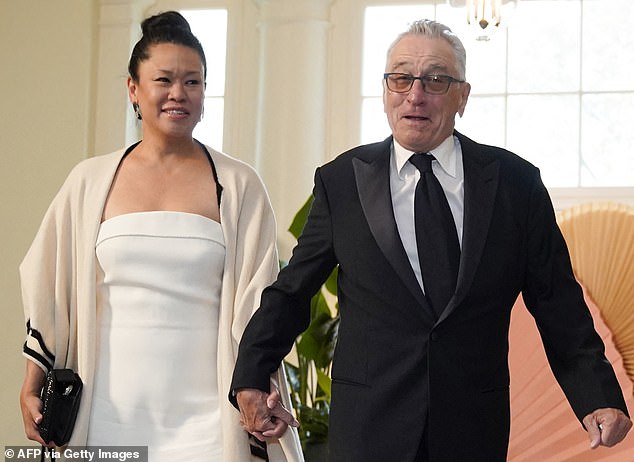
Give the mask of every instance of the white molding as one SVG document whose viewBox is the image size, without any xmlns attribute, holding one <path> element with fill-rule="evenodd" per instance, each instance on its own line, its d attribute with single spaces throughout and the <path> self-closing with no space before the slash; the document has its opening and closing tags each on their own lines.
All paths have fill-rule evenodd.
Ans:
<svg viewBox="0 0 634 462">
<path fill-rule="evenodd" d="M 615 187 L 587 187 L 585 188 L 549 188 L 549 192 L 554 206 L 556 210 L 561 210 L 575 206 L 583 203 L 611 201 L 634 206 L 634 188 L 630 187 L 623 187 L 619 188 Z"/>
</svg>

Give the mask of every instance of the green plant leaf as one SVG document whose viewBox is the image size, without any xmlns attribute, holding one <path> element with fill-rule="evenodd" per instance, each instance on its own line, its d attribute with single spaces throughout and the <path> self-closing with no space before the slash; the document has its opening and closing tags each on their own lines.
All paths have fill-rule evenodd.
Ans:
<svg viewBox="0 0 634 462">
<path fill-rule="evenodd" d="M 300 340 L 297 344 L 297 353 L 313 361 L 317 368 L 328 368 L 332 360 L 337 337 L 339 321 L 339 317 L 332 318 L 330 313 L 320 313 L 311 323 L 308 328 L 302 335 Z"/>
<path fill-rule="evenodd" d="M 331 316 L 331 311 L 326 299 L 321 290 L 315 294 L 311 300 L 311 321 L 323 315 Z"/>
<path fill-rule="evenodd" d="M 285 362 L 286 375 L 290 386 L 291 390 L 298 390 L 300 386 L 300 379 L 299 368 L 287 362 Z"/>
<path fill-rule="evenodd" d="M 307 330 L 302 335 L 297 345 L 297 353 L 312 361 L 316 361 L 317 360 L 321 350 L 321 338 L 323 338 L 324 328 L 325 324 L 329 321 L 330 317 L 324 314 L 321 314 L 312 320 Z"/>
<path fill-rule="evenodd" d="M 330 294 L 337 295 L 337 283 L 338 271 L 338 267 L 337 265 L 326 281 L 324 285 L 326 289 Z"/>
<path fill-rule="evenodd" d="M 316 369 L 318 383 L 320 388 L 324 391 L 329 403 L 331 396 L 331 385 L 332 381 L 328 374 L 319 369 Z"/>
<path fill-rule="evenodd" d="M 329 407 L 324 407 L 316 408 L 305 406 L 301 406 L 298 410 L 298 415 L 300 423 L 299 432 L 304 450 L 307 444 L 313 444 L 327 441 L 328 429 Z"/>
<path fill-rule="evenodd" d="M 296 239 L 298 239 L 303 229 L 305 224 L 312 205 L 313 199 L 312 194 L 296 214 L 288 230 Z"/>
<path fill-rule="evenodd" d="M 286 362 L 286 370 L 291 394 L 301 425 L 298 430 L 303 449 L 308 445 L 326 442 L 328 438 L 328 421 L 330 408 L 331 388 L 330 370 L 338 333 L 340 319 L 338 303 L 336 302 L 338 267 L 336 267 L 318 292 L 311 300 L 311 321 L 308 328 L 295 342 L 298 367 Z M 310 196 L 295 216 L 288 230 L 297 239 L 303 230 L 314 199 Z M 332 299 L 334 294 L 334 306 L 329 306 L 328 301 Z M 285 266 L 285 262 L 280 262 L 281 267 Z"/>
</svg>

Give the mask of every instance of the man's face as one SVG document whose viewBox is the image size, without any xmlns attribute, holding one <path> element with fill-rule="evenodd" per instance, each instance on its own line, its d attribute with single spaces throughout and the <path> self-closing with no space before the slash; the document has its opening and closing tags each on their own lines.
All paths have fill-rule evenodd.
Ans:
<svg viewBox="0 0 634 462">
<path fill-rule="evenodd" d="M 406 149 L 416 152 L 427 152 L 435 148 L 453 132 L 456 113 L 462 116 L 466 105 L 470 90 L 469 83 L 452 83 L 446 94 L 434 95 L 424 92 L 421 80 L 416 80 L 408 93 L 397 93 L 389 90 L 384 83 L 383 99 L 385 112 L 395 140 Z M 406 35 L 394 46 L 387 60 L 386 71 L 410 74 L 417 77 L 429 74 L 439 74 L 451 76 L 456 79 L 460 77 L 454 52 L 449 43 L 442 39 L 429 38 L 419 35 Z"/>
</svg>

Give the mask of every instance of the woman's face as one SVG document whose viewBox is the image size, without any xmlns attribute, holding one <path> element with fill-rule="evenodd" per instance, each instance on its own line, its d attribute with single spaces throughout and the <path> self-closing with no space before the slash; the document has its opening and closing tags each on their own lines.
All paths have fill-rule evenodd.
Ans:
<svg viewBox="0 0 634 462">
<path fill-rule="evenodd" d="M 196 51 L 186 46 L 169 43 L 163 43 L 149 47 L 149 58 L 139 63 L 138 82 L 129 77 L 128 84 L 130 102 L 138 104 L 142 118 L 144 137 L 191 138 L 194 127 L 201 120 L 204 98 L 204 70 L 200 57 Z"/>
</svg>

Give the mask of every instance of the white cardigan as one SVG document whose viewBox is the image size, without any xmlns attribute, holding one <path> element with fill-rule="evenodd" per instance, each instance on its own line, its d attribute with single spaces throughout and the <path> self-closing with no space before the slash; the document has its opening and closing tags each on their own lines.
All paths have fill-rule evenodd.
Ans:
<svg viewBox="0 0 634 462">
<path fill-rule="evenodd" d="M 20 267 L 23 303 L 28 333 L 23 354 L 43 369 L 68 367 L 78 372 L 84 383 L 82 400 L 75 428 L 69 446 L 85 446 L 91 404 L 96 355 L 96 262 L 95 245 L 105 202 L 125 149 L 113 153 L 84 160 L 73 169 L 48 209 L 37 234 Z M 242 462 L 251 460 L 247 435 L 239 423 L 239 413 L 224 397 L 228 396 L 238 345 L 246 324 L 259 304 L 262 290 L 275 280 L 279 267 L 276 245 L 276 229 L 274 215 L 262 181 L 254 170 L 245 163 L 207 147 L 217 171 L 218 180 L 223 189 L 220 207 L 220 217 L 226 248 L 219 321 L 218 348 L 218 385 L 221 407 L 221 420 L 225 461 Z M 270 461 L 303 461 L 297 430 L 290 427 L 279 441 L 268 444 Z M 273 376 L 279 385 L 286 406 L 290 409 L 287 384 L 282 367 Z M 176 358 L 165 358 L 166 367 Z"/>
</svg>

